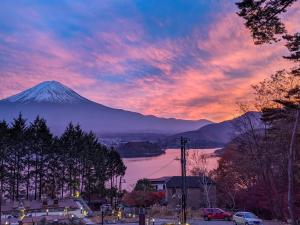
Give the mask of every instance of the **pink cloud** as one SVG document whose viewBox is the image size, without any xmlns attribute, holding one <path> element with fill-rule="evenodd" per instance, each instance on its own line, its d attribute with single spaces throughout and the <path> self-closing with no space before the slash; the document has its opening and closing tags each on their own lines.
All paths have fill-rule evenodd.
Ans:
<svg viewBox="0 0 300 225">
<path fill-rule="evenodd" d="M 289 64 L 281 57 L 286 51 L 282 44 L 259 46 L 254 45 L 249 32 L 244 26 L 239 16 L 231 13 L 220 13 L 216 22 L 210 26 L 206 38 L 197 28 L 189 36 L 173 39 L 161 39 L 154 42 L 147 41 L 147 34 L 139 24 L 128 20 L 119 20 L 118 24 L 128 29 L 123 29 L 121 34 L 117 30 L 97 32 L 95 36 L 87 36 L 71 43 L 63 43 L 50 32 L 38 32 L 31 30 L 23 36 L 22 40 L 17 35 L 0 36 L 6 45 L 0 45 L 0 51 L 5 52 L 15 64 L 1 71 L 0 81 L 1 85 L 0 97 L 6 97 L 45 80 L 57 80 L 69 86 L 87 98 L 112 107 L 120 108 L 158 116 L 191 119 L 205 118 L 218 121 L 231 118 L 239 114 L 235 103 L 242 100 L 250 102 L 252 91 L 250 85 L 258 82 L 278 70 L 285 67 Z M 148 76 L 138 76 L 125 82 L 111 82 L 102 78 L 107 75 L 118 76 L 127 79 L 129 69 L 128 60 L 135 61 L 141 61 L 162 71 L 163 75 L 156 75 L 149 72 Z M 298 16 L 292 12 L 286 26 L 291 30 L 299 30 Z M 184 60 L 188 60 L 185 65 L 179 63 Z M 205 52 L 205 56 L 197 53 L 200 51 Z"/>
<path fill-rule="evenodd" d="M 198 58 L 199 63 L 203 65 L 200 69 L 196 67 L 189 68 L 179 73 L 169 74 L 173 66 L 167 59 L 172 60 L 183 50 L 180 47 L 187 44 L 185 40 L 166 41 L 155 45 L 147 46 L 143 46 L 143 49 L 135 48 L 126 49 L 128 55 L 132 58 L 137 58 L 144 59 L 153 63 L 161 68 L 164 72 L 172 77 L 172 82 L 167 81 L 159 77 L 150 77 L 138 79 L 129 85 L 122 85 L 108 86 L 104 87 L 107 93 L 113 93 L 105 96 L 93 96 L 99 101 L 117 107 L 125 108 L 147 114 L 152 114 L 167 117 L 188 118 L 193 119 L 206 118 L 218 121 L 231 118 L 239 113 L 236 103 L 240 101 L 250 101 L 252 97 L 252 91 L 250 85 L 258 82 L 278 70 L 288 66 L 288 62 L 280 57 L 285 53 L 285 49 L 281 44 L 269 46 L 256 46 L 254 45 L 249 32 L 242 24 L 241 20 L 236 15 L 230 14 L 223 14 L 217 23 L 210 27 L 208 37 L 205 39 L 198 38 L 196 30 L 193 40 L 197 40 L 199 49 L 212 53 L 209 59 Z M 242 71 L 239 75 L 230 74 L 230 71 Z M 124 93 L 121 103 L 119 93 Z M 115 93 L 113 90 L 119 90 Z M 189 104 L 190 101 L 195 104 Z"/>
<path fill-rule="evenodd" d="M 11 57 L 14 64 L 9 66 L 9 70 L 3 70 L 0 79 L 1 83 L 0 96 L 3 98 L 9 96 L 46 80 L 57 80 L 75 89 L 79 87 L 93 84 L 95 81 L 92 79 L 68 68 L 68 64 L 74 63 L 78 60 L 73 53 L 67 50 L 49 34 L 32 31 L 28 34 L 24 34 L 24 40 L 29 42 L 26 49 L 18 48 L 21 44 L 16 36 L 6 36 L 5 42 L 14 45 L 14 49 L 9 45 L 0 45 L 0 50 L 7 53 Z"/>
</svg>

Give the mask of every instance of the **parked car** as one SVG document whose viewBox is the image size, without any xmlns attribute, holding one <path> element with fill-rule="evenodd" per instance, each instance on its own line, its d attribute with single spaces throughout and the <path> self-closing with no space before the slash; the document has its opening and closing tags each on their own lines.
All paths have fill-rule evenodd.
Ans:
<svg viewBox="0 0 300 225">
<path fill-rule="evenodd" d="M 260 219 L 254 214 L 250 212 L 238 212 L 234 214 L 232 219 L 235 225 L 262 225 L 262 220 Z"/>
<path fill-rule="evenodd" d="M 223 210 L 219 208 L 204 208 L 203 211 L 203 216 L 204 220 L 208 221 L 209 220 L 215 219 L 224 220 L 231 220 L 232 216 L 232 214 Z"/>
</svg>

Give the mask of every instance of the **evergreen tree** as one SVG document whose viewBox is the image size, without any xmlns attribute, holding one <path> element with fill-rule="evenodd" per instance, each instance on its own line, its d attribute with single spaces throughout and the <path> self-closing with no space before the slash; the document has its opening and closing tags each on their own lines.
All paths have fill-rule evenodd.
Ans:
<svg viewBox="0 0 300 225">
<path fill-rule="evenodd" d="M 62 171 L 63 165 L 62 167 L 60 156 L 61 158 L 59 143 L 60 145 L 59 139 L 55 137 L 53 140 L 52 147 L 49 149 L 48 154 L 48 164 L 46 176 L 46 191 L 47 195 L 54 199 L 58 198 L 61 195 L 59 194 L 61 187 L 61 180 L 63 179 L 62 175 Z"/>
<path fill-rule="evenodd" d="M 30 163 L 32 169 L 31 173 L 32 175 L 32 179 L 34 187 L 34 199 L 41 199 L 43 192 L 43 188 L 45 185 L 46 181 L 44 178 L 47 172 L 48 163 L 49 157 L 49 152 L 51 149 L 53 140 L 52 139 L 52 135 L 47 125 L 45 120 L 37 117 L 28 129 L 29 148 L 31 149 L 30 156 L 31 154 L 31 159 Z"/>
<path fill-rule="evenodd" d="M 22 172 L 24 168 L 24 163 L 23 158 L 26 151 L 26 131 L 27 133 L 26 120 L 22 118 L 22 114 L 19 114 L 18 118 L 14 119 L 12 126 L 9 131 L 9 144 L 7 154 L 7 161 L 8 175 L 9 189 L 10 187 L 9 193 L 11 196 L 12 200 L 19 200 L 20 193 L 20 189 L 23 182 Z"/>
<path fill-rule="evenodd" d="M 7 175 L 7 168 L 5 165 L 7 155 L 8 141 L 8 136 L 9 130 L 8 125 L 5 121 L 1 121 L 3 122 L 0 122 L 0 222 L 1 224 L 2 206 L 2 200 L 3 196 L 5 179 Z"/>
<path fill-rule="evenodd" d="M 79 184 L 80 186 L 79 177 L 79 168 L 80 152 L 82 147 L 83 132 L 78 124 L 75 128 L 72 123 L 70 123 L 63 134 L 62 135 L 60 140 L 61 146 L 64 152 L 63 153 L 64 161 L 66 166 L 65 170 L 66 174 L 65 175 L 68 188 L 69 194 L 72 195 L 77 191 L 79 190 Z"/>
<path fill-rule="evenodd" d="M 81 178 L 81 190 L 84 194 L 90 203 L 91 198 L 91 194 L 95 192 L 97 189 L 97 185 L 100 192 L 104 187 L 104 182 L 103 183 L 103 187 L 101 184 L 99 187 L 99 178 L 98 181 L 98 185 L 97 183 L 97 176 L 96 171 L 99 172 L 98 168 L 102 165 L 103 165 L 103 161 L 104 157 L 100 156 L 100 158 L 98 153 L 97 155 L 98 144 L 97 140 L 95 136 L 91 131 L 89 134 L 85 134 L 83 139 L 84 143 L 83 148 L 81 152 L 81 173 L 82 171 Z M 102 177 L 104 181 L 106 177 L 102 174 L 101 179 Z M 104 172 L 104 170 L 100 169 L 100 173 Z M 95 161 L 97 161 L 96 163 L 95 165 Z"/>
<path fill-rule="evenodd" d="M 106 167 L 108 170 L 108 174 L 110 181 L 110 189 L 108 192 L 110 199 L 112 206 L 114 201 L 114 198 L 118 196 L 118 191 L 117 193 L 118 187 L 118 176 L 120 180 L 120 182 L 125 173 L 126 168 L 122 161 L 122 160 L 118 152 L 113 149 L 112 149 L 108 151 L 108 159 L 109 159 L 108 163 Z"/>
<path fill-rule="evenodd" d="M 94 194 L 104 197 L 109 193 L 116 193 L 117 179 L 123 176 L 126 168 L 122 160 L 117 152 L 113 150 L 109 150 L 100 144 L 95 136 L 92 132 L 86 133 L 81 129 L 79 125 L 74 126 L 71 122 L 67 127 L 64 133 L 59 138 L 52 135 L 44 119 L 38 117 L 31 123 L 29 127 L 26 127 L 26 120 L 20 115 L 13 122 L 10 128 L 5 121 L 0 123 L 0 148 L 1 152 L 0 173 L 1 191 L 9 193 L 6 197 L 12 200 L 20 200 L 22 192 L 28 200 L 31 193 L 34 193 L 34 199 L 41 199 L 43 195 L 53 198 L 69 196 L 73 195 L 78 191 L 82 193 L 85 198 L 91 199 L 91 195 Z M 110 179 L 112 185 L 108 192 L 105 184 Z"/>
</svg>

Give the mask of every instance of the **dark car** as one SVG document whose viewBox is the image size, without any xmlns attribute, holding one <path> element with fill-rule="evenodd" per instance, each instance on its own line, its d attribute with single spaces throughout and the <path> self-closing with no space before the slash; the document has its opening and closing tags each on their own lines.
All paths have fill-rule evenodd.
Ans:
<svg viewBox="0 0 300 225">
<path fill-rule="evenodd" d="M 209 220 L 215 219 L 222 220 L 228 220 L 228 221 L 232 219 L 232 214 L 221 209 L 217 208 L 204 208 L 203 211 L 203 216 L 204 220 L 208 221 Z"/>
</svg>

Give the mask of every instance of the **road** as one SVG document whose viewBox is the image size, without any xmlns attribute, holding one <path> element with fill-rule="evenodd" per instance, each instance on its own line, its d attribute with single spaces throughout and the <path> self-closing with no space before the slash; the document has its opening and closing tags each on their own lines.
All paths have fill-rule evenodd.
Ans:
<svg viewBox="0 0 300 225">
<path fill-rule="evenodd" d="M 198 219 L 193 219 L 195 220 L 190 220 L 189 219 L 188 224 L 193 225 L 232 225 L 234 224 L 230 221 L 206 221 Z M 147 225 L 163 225 L 167 223 L 171 223 L 171 224 L 175 221 L 164 219 L 155 219 L 154 224 L 152 221 Z M 139 223 L 116 223 L 112 225 L 136 225 Z"/>
<path fill-rule="evenodd" d="M 193 219 L 186 221 L 189 223 L 187 224 L 194 225 L 232 225 L 234 224 L 230 221 L 223 221 L 215 220 L 209 221 L 205 221 L 201 219 Z M 167 222 L 173 222 L 169 220 L 170 221 L 164 220 L 159 219 L 155 221 L 154 225 L 162 225 L 166 223 Z M 148 225 L 152 225 L 154 224 L 150 224 Z"/>
<path fill-rule="evenodd" d="M 188 223 L 191 225 L 233 225 L 233 222 L 231 221 L 218 221 L 220 220 L 205 221 L 201 219 L 191 219 L 193 220 L 188 220 Z M 154 222 L 150 222 L 149 225 L 162 225 L 166 223 L 170 223 L 174 222 L 172 220 L 162 219 L 155 219 L 154 224 L 152 223 Z M 263 221 L 263 224 L 266 225 L 284 225 L 284 223 L 283 222 L 267 221 Z M 139 223 L 122 223 L 120 224 L 113 224 L 116 225 L 136 225 Z"/>
</svg>

